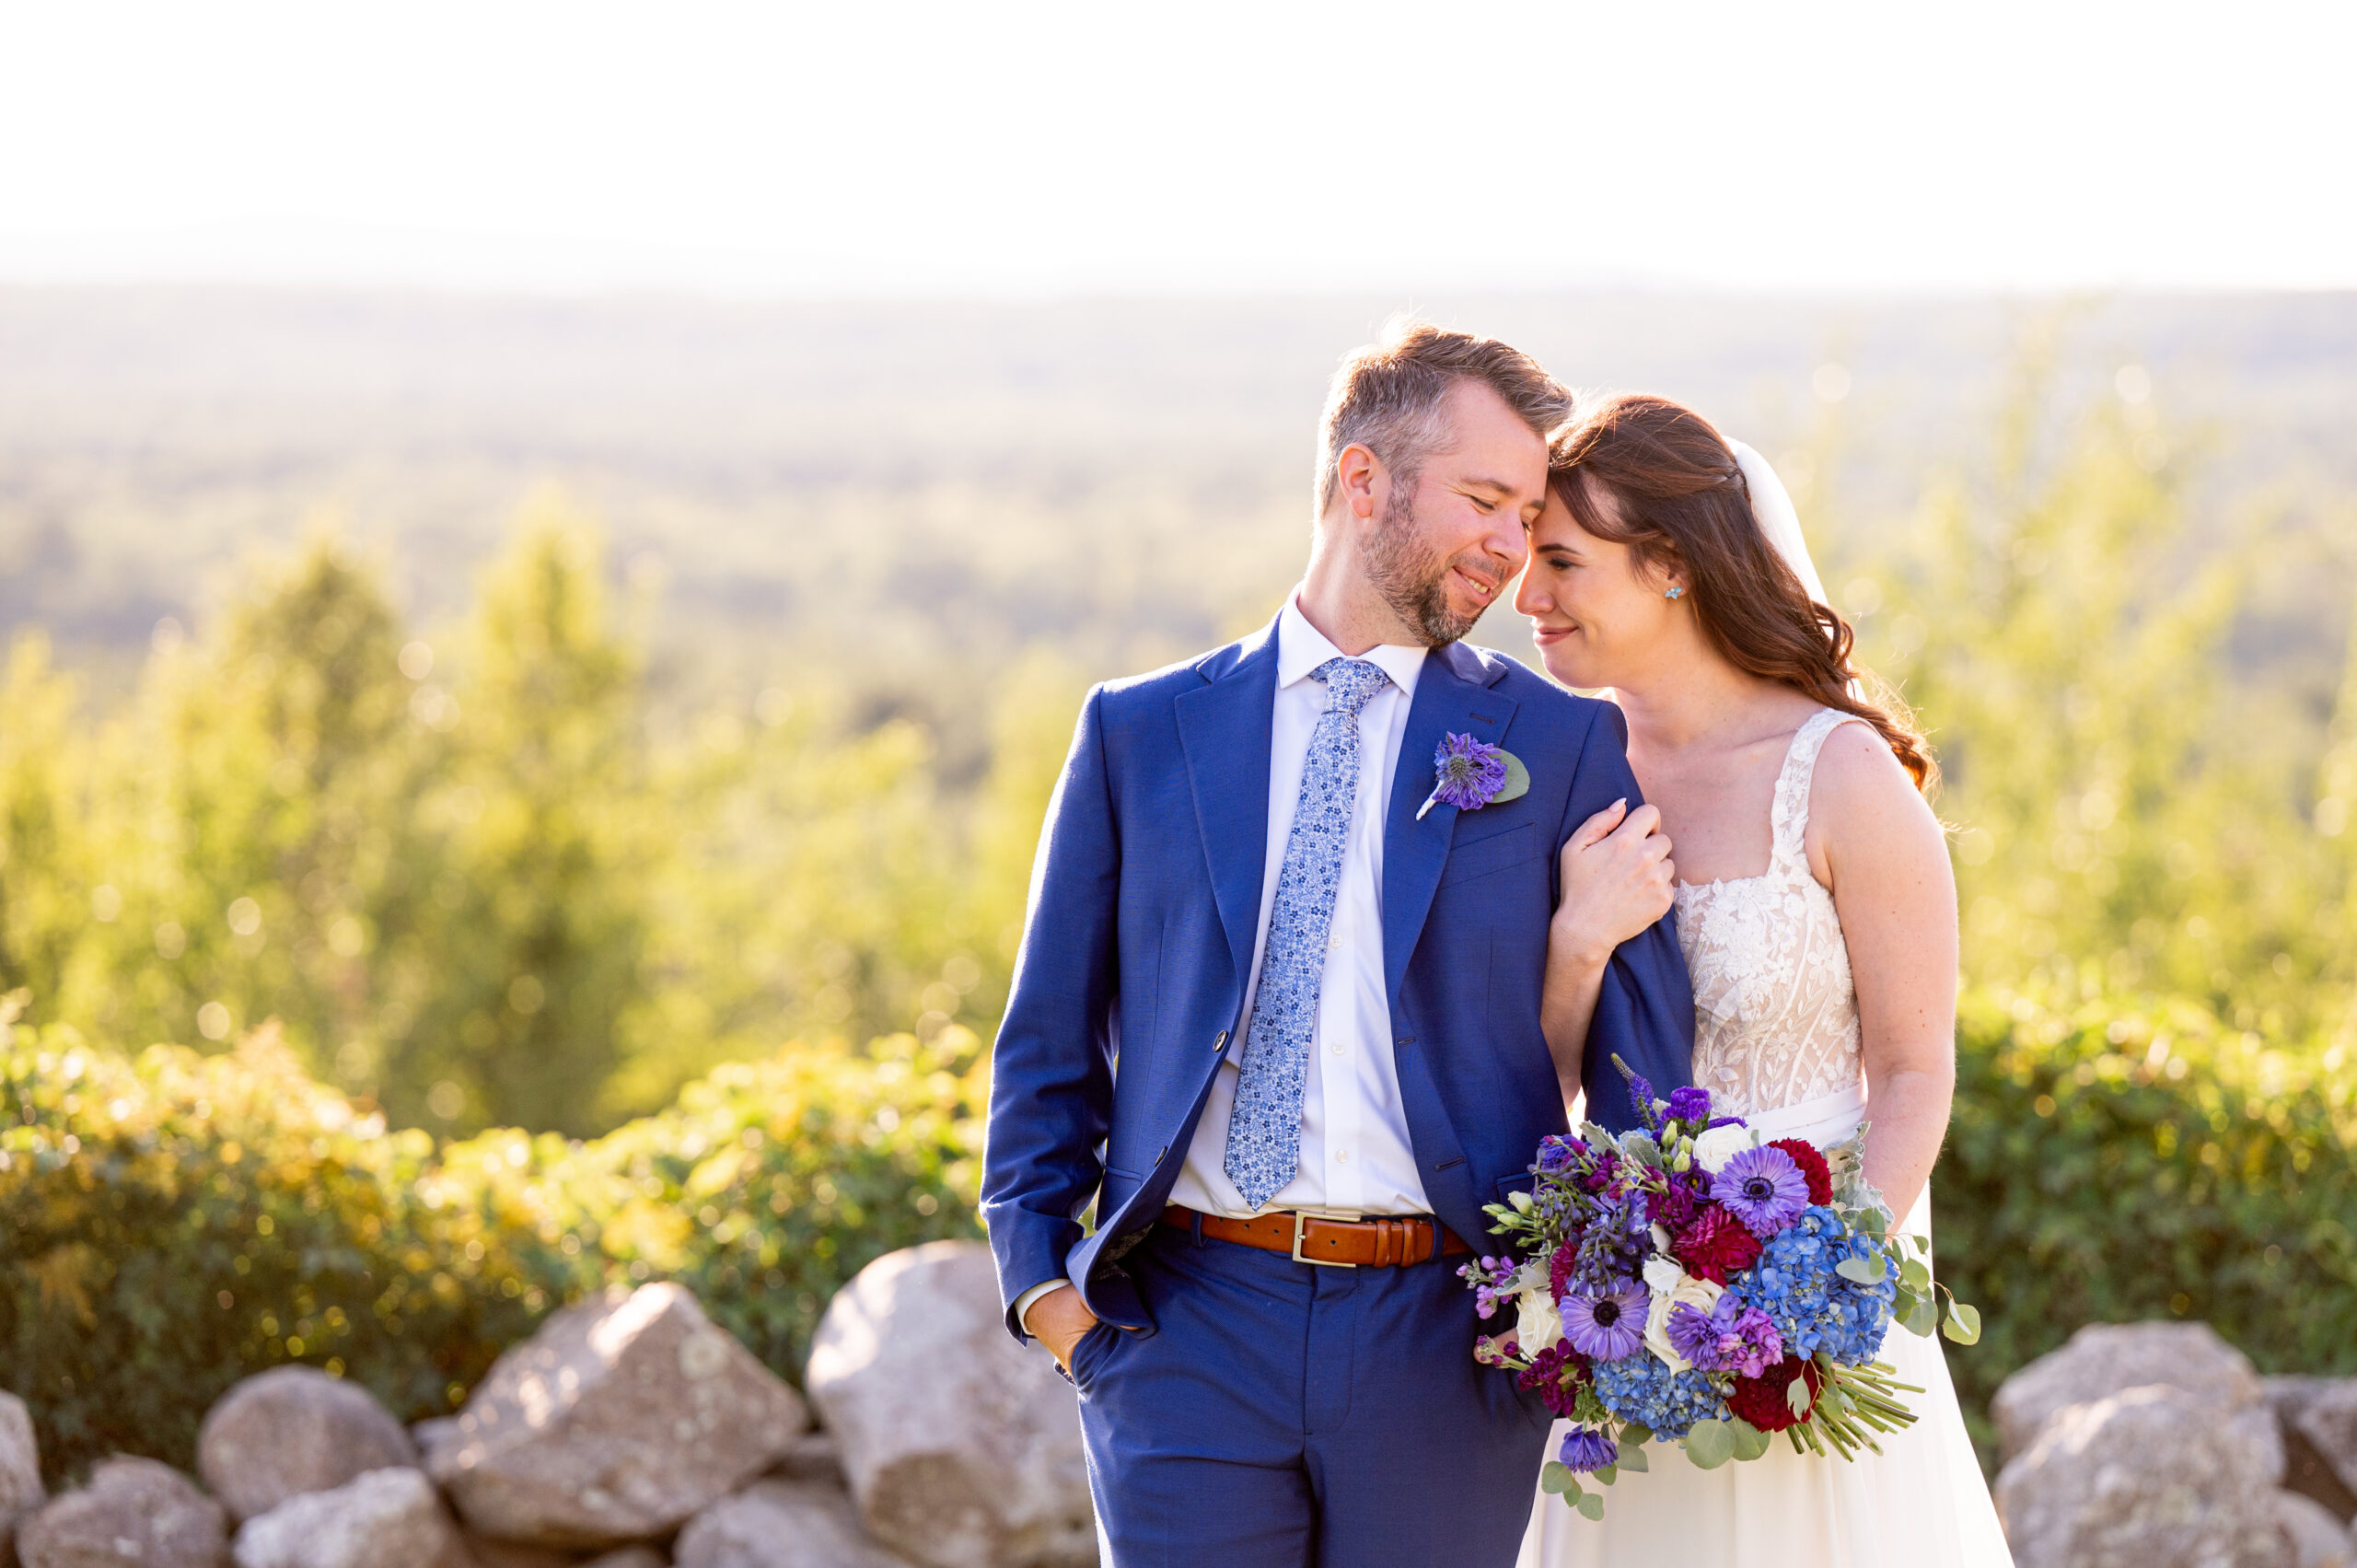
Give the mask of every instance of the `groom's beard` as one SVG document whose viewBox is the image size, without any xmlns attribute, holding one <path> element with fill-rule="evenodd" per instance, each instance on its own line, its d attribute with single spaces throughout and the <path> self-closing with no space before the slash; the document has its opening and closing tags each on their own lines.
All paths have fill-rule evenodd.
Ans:
<svg viewBox="0 0 2357 1568">
<path fill-rule="evenodd" d="M 1464 637 L 1480 619 L 1480 608 L 1465 616 L 1451 610 L 1446 584 L 1452 562 L 1421 546 L 1409 497 L 1395 491 L 1367 547 L 1364 567 L 1367 578 L 1395 612 L 1420 633 L 1428 646 L 1442 647 Z"/>
</svg>

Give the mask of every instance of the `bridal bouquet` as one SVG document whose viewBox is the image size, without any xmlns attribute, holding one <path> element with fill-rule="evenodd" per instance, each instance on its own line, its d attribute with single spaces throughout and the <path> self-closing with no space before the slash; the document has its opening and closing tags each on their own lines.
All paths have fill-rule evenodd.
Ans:
<svg viewBox="0 0 2357 1568">
<path fill-rule="evenodd" d="M 1914 1420 L 1898 1395 L 1921 1391 L 1876 1358 L 1890 1323 L 1927 1336 L 1941 1315 L 1923 1237 L 1900 1235 L 1877 1193 L 1862 1179 L 1858 1137 L 1827 1152 L 1797 1138 L 1765 1141 L 1739 1117 L 1713 1116 L 1706 1091 L 1679 1087 L 1664 1102 L 1631 1074 L 1643 1126 L 1616 1137 L 1593 1123 L 1541 1143 L 1531 1191 L 1488 1209 L 1512 1250 L 1462 1268 L 1484 1320 L 1505 1306 L 1516 1314 L 1513 1332 L 1476 1339 L 1476 1359 L 1512 1372 L 1573 1427 L 1540 1481 L 1591 1519 L 1602 1516 L 1603 1495 L 1582 1488 L 1648 1468 L 1643 1445 L 1655 1438 L 1677 1441 L 1701 1468 L 1763 1457 L 1779 1431 L 1796 1450 L 1848 1457 Z M 1949 1296 L 1945 1333 L 1964 1344 L 1978 1340 L 1978 1313 Z"/>
</svg>

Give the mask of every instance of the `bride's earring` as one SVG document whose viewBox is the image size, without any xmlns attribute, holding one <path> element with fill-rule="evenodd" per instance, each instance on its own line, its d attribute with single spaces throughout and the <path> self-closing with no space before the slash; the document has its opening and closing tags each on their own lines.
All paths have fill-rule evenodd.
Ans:
<svg viewBox="0 0 2357 1568">
<path fill-rule="evenodd" d="M 1665 597 L 1668 599 L 1673 600 L 1680 599 L 1685 591 L 1682 586 L 1674 585 L 1666 590 Z"/>
</svg>

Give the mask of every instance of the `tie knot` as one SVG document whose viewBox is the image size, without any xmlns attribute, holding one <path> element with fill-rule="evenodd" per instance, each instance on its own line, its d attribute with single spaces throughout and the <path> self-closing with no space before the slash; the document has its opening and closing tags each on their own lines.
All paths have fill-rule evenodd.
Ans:
<svg viewBox="0 0 2357 1568">
<path fill-rule="evenodd" d="M 1334 710 L 1355 717 L 1372 697 L 1383 689 L 1388 678 L 1380 667 L 1365 660 L 1338 657 L 1328 661 L 1313 672 L 1315 678 L 1326 683 L 1332 696 Z"/>
</svg>

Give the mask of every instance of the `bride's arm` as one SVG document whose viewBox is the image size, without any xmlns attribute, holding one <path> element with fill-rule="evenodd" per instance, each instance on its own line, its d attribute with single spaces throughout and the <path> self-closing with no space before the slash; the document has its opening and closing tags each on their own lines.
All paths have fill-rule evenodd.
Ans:
<svg viewBox="0 0 2357 1568">
<path fill-rule="evenodd" d="M 1813 870 L 1831 889 L 1849 952 L 1858 999 L 1870 1126 L 1864 1154 L 1865 1173 L 1903 1220 L 1926 1188 L 1947 1126 L 1956 1077 L 1954 1051 L 1958 954 L 1956 891 L 1944 833 L 1910 778 L 1877 736 L 1862 725 L 1844 725 L 1827 739 L 1813 784 L 1808 849 Z"/>
<path fill-rule="evenodd" d="M 1581 1093 L 1585 1049 L 1607 967 L 1616 947 L 1656 923 L 1670 907 L 1673 873 L 1669 841 L 1658 831 L 1659 810 L 1647 805 L 1630 812 L 1624 800 L 1590 818 L 1566 842 L 1562 853 L 1561 900 L 1550 923 L 1540 1019 L 1566 1107 Z"/>
</svg>

